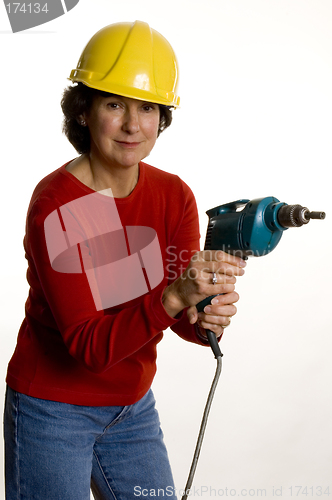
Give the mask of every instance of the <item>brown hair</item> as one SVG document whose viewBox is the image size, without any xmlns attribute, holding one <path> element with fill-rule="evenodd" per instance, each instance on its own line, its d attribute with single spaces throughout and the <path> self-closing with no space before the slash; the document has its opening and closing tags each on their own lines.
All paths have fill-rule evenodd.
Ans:
<svg viewBox="0 0 332 500">
<path fill-rule="evenodd" d="M 112 94 L 91 88 L 81 83 L 79 83 L 64 90 L 61 102 L 61 107 L 64 114 L 63 127 L 63 131 L 70 142 L 80 155 L 90 151 L 90 135 L 88 127 L 80 125 L 79 116 L 90 111 L 94 97 L 98 95 L 106 97 Z M 172 121 L 172 108 L 159 104 L 160 114 L 160 120 L 159 124 L 158 135 L 170 125 Z"/>
</svg>

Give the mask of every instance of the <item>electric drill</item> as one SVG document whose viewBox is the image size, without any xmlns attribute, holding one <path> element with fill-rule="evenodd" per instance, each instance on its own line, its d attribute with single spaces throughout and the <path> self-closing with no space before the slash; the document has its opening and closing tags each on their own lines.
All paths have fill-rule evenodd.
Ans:
<svg viewBox="0 0 332 500">
<path fill-rule="evenodd" d="M 251 200 L 242 199 L 216 207 L 207 211 L 209 219 L 204 250 L 220 250 L 246 259 L 250 256 L 262 256 L 271 252 L 278 244 L 284 231 L 292 227 L 300 227 L 313 219 L 325 219 L 325 212 L 311 212 L 305 207 L 298 205 L 290 205 L 280 202 L 275 196 Z M 208 339 L 216 358 L 222 355 L 215 334 L 209 330 L 206 330 Z M 199 312 L 203 311 L 204 307 L 212 302 L 213 295 L 200 302 L 196 307 Z"/>
</svg>

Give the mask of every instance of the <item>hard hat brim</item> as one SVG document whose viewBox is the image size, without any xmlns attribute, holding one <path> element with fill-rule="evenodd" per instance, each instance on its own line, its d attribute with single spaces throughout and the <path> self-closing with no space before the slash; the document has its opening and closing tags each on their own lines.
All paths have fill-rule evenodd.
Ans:
<svg viewBox="0 0 332 500">
<path fill-rule="evenodd" d="M 91 81 L 91 78 L 87 79 L 79 75 L 80 70 L 72 70 L 70 77 L 68 79 L 75 83 L 79 82 L 91 88 L 105 92 L 139 100 L 159 104 L 176 108 L 179 107 L 180 101 L 180 97 L 172 92 L 164 92 L 158 89 L 158 96 L 154 93 L 138 88 L 127 87 L 113 84 L 110 88 L 109 84 L 105 85 L 101 82 L 96 81 L 96 82 Z"/>
</svg>

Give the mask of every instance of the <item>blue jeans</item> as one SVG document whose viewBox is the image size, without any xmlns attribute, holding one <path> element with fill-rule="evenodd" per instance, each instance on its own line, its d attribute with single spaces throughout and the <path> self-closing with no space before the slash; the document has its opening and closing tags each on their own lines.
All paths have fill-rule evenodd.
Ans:
<svg viewBox="0 0 332 500">
<path fill-rule="evenodd" d="M 138 402 L 129 406 L 93 407 L 79 406 L 33 398 L 14 391 L 7 387 L 4 423 L 5 448 L 6 500 L 90 500 L 90 487 L 96 500 L 131 500 L 137 498 L 176 498 L 174 484 L 153 395 L 151 390 Z"/>
</svg>

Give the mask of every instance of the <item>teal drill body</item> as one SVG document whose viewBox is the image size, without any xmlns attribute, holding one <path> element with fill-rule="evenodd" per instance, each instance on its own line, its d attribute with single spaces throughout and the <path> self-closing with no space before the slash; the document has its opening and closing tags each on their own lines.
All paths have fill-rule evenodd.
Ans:
<svg viewBox="0 0 332 500">
<path fill-rule="evenodd" d="M 289 205 L 282 203 L 275 197 L 267 197 L 252 200 L 242 199 L 216 207 L 207 211 L 209 219 L 204 250 L 221 250 L 245 259 L 252 255 L 257 257 L 269 254 L 278 244 L 284 231 L 291 227 L 299 227 L 308 223 L 310 219 L 325 219 L 325 212 L 310 212 L 307 208 L 300 205 Z M 211 330 L 206 330 L 208 340 L 216 358 L 222 356 L 215 334 Z M 210 304 L 214 294 L 201 301 L 196 307 L 199 312 L 203 311 L 206 305 Z"/>
<path fill-rule="evenodd" d="M 220 250 L 237 255 L 241 257 L 256 256 L 262 256 L 271 252 L 278 244 L 285 229 L 278 221 L 278 213 L 281 207 L 286 205 L 273 196 L 252 200 L 242 199 L 213 208 L 206 212 L 209 218 L 209 222 L 205 244 L 205 250 Z"/>
</svg>

